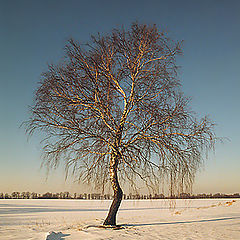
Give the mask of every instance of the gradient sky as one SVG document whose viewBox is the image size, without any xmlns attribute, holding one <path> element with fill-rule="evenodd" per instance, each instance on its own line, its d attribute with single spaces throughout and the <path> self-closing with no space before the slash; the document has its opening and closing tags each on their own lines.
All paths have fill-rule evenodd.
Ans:
<svg viewBox="0 0 240 240">
<path fill-rule="evenodd" d="M 128 27 L 132 22 L 137 20 L 141 23 L 154 23 L 158 26 L 168 31 L 171 37 L 176 40 L 184 40 L 184 56 L 179 59 L 178 64 L 182 66 L 180 77 L 183 85 L 183 89 L 187 96 L 192 96 L 192 108 L 201 115 L 208 114 L 217 124 L 216 131 L 217 135 L 229 138 L 224 144 L 218 144 L 215 153 L 210 155 L 203 170 L 198 174 L 194 188 L 194 192 L 224 192 L 229 193 L 240 192 L 240 67 L 240 0 L 200 0 L 196 1 L 176 0 L 148 0 L 94 1 L 52 0 L 44 1 L 20 0 L 0 0 L 0 144 L 0 192 L 25 191 L 45 192 L 50 191 L 54 192 L 61 191 L 81 192 L 85 190 L 84 186 L 71 183 L 71 179 L 64 183 L 64 173 L 62 167 L 53 173 L 46 181 L 46 171 L 40 168 L 40 145 L 38 136 L 34 136 L 28 141 L 23 129 L 19 129 L 20 124 L 28 118 L 28 105 L 31 105 L 41 72 L 47 69 L 47 63 L 57 63 L 64 54 L 63 48 L 67 40 L 71 37 L 82 42 L 88 41 L 91 34 L 110 32 L 112 28 L 122 26 Z"/>
</svg>

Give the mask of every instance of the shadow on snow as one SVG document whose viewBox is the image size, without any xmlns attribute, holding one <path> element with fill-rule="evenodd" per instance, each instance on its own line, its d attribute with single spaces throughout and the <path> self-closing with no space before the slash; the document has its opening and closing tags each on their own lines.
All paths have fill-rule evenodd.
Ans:
<svg viewBox="0 0 240 240">
<path fill-rule="evenodd" d="M 133 224 L 124 224 L 120 226 L 130 227 L 147 226 L 152 226 L 163 225 L 180 224 L 198 223 L 207 222 L 211 222 L 224 221 L 229 220 L 240 219 L 240 217 L 225 217 L 223 218 L 207 219 L 199 220 L 185 221 L 169 222 L 152 223 L 141 223 L 137 224 L 139 223 Z"/>
</svg>

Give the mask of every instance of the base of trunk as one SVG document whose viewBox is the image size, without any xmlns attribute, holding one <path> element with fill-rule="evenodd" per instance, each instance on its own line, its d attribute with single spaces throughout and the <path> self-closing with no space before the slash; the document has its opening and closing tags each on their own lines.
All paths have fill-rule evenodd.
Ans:
<svg viewBox="0 0 240 240">
<path fill-rule="evenodd" d="M 105 226 L 111 226 L 115 227 L 117 226 L 116 223 L 116 218 L 117 212 L 121 203 L 122 199 L 123 192 L 122 191 L 120 187 L 117 194 L 114 194 L 114 198 L 110 208 L 109 211 L 108 215 L 103 224 Z"/>
<path fill-rule="evenodd" d="M 84 229 L 93 228 L 109 229 L 116 230 L 124 229 L 126 228 L 125 225 L 118 225 L 114 226 L 108 225 L 87 225 L 89 226 L 85 226 Z"/>
<path fill-rule="evenodd" d="M 116 226 L 108 225 L 101 225 L 103 226 L 99 226 L 99 228 L 109 229 L 116 230 L 125 229 L 125 227 L 120 225 L 114 225 Z"/>
</svg>

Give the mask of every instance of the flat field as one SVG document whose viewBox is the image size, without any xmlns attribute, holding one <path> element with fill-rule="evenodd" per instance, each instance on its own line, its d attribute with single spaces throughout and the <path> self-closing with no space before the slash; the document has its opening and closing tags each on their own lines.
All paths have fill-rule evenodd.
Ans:
<svg viewBox="0 0 240 240">
<path fill-rule="evenodd" d="M 8 200 L 0 200 L 0 240 L 25 240 L 29 239 L 44 240 L 56 240 L 107 239 L 150 239 L 161 239 L 182 240 L 200 239 L 209 240 L 217 239 L 219 240 L 240 239 L 240 199 L 223 199 L 181 200 L 127 200 L 123 201 L 118 215 L 118 223 L 123 227 L 120 229 L 105 229 L 97 227 L 103 223 L 111 202 L 107 200 L 51 200 L 16 200 L 12 199 Z"/>
</svg>

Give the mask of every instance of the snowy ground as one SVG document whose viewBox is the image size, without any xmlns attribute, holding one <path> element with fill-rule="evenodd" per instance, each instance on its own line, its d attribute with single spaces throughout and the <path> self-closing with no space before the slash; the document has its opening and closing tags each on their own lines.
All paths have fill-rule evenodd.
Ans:
<svg viewBox="0 0 240 240">
<path fill-rule="evenodd" d="M 127 200 L 122 203 L 118 216 L 118 224 L 123 225 L 123 229 L 118 230 L 97 228 L 92 225 L 100 225 L 106 216 L 110 201 L 86 200 L 15 200 L 0 200 L 0 240 L 25 240 L 29 239 L 44 240 L 66 240 L 71 239 L 75 240 L 86 239 L 155 239 L 183 239 L 187 240 L 194 239 L 198 239 L 210 240 L 217 239 L 219 240 L 240 239 L 240 199 L 186 200 L 177 200 L 170 203 L 176 207 L 169 210 L 169 200 L 145 200 L 133 201 Z"/>
</svg>

